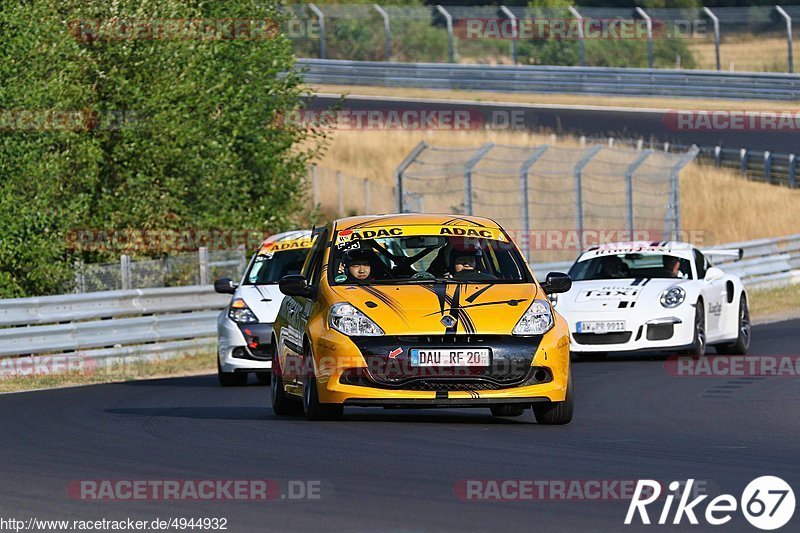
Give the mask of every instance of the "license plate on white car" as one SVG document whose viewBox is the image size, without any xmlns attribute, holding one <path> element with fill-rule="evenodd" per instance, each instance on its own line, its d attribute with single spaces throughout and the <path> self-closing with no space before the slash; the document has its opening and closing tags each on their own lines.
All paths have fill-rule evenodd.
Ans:
<svg viewBox="0 0 800 533">
<path fill-rule="evenodd" d="M 457 348 L 455 349 L 410 349 L 410 356 L 411 366 L 416 367 L 451 367 L 455 366 L 462 367 L 476 367 L 489 366 L 490 362 L 490 350 L 487 348 L 479 348 L 461 349 Z"/>
<path fill-rule="evenodd" d="M 620 332 L 625 331 L 625 321 L 590 321 L 586 322 L 578 322 L 576 325 L 577 333 L 596 333 L 600 334 L 605 333 Z"/>
</svg>

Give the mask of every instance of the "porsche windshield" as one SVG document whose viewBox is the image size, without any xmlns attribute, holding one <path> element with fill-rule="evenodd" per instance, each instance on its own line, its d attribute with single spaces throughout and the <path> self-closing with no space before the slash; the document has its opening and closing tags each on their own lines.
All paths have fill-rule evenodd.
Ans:
<svg viewBox="0 0 800 533">
<path fill-rule="evenodd" d="M 331 284 L 400 284 L 434 282 L 449 282 L 508 283 L 531 282 L 531 277 L 516 247 L 507 241 L 501 232 L 495 230 L 496 239 L 441 235 L 423 235 L 388 237 L 369 239 L 351 239 L 346 232 L 339 232 L 330 257 L 329 266 Z"/>
<path fill-rule="evenodd" d="M 605 254 L 574 263 L 568 274 L 573 281 L 632 278 L 668 278 L 691 279 L 692 275 L 690 260 L 672 255 L 659 253 L 621 253 L 617 254 Z"/>
</svg>

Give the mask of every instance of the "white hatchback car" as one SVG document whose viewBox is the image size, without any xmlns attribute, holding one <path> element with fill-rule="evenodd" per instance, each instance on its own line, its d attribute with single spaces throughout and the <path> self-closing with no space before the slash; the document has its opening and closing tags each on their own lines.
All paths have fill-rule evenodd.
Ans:
<svg viewBox="0 0 800 533">
<path fill-rule="evenodd" d="M 611 352 L 623 352 L 643 350 L 680 352 L 697 355 L 705 354 L 707 347 L 713 345 L 718 353 L 746 354 L 750 344 L 750 321 L 746 291 L 738 276 L 724 272 L 710 263 L 707 256 L 741 256 L 741 250 L 700 250 L 686 242 L 628 242 L 610 244 L 594 247 L 582 253 L 568 272 L 573 283 L 570 291 L 553 297 L 557 310 L 569 323 L 571 338 L 571 351 L 574 356 L 601 356 Z"/>
<path fill-rule="evenodd" d="M 218 373 L 220 384 L 224 386 L 239 386 L 247 384 L 248 373 L 255 373 L 262 385 L 268 383 L 271 366 L 271 344 L 273 324 L 284 296 L 278 288 L 278 281 L 287 274 L 299 274 L 312 243 L 311 232 L 306 230 L 288 232 L 274 235 L 265 240 L 251 259 L 239 285 L 227 278 L 217 280 L 214 285 L 216 292 L 233 295 L 230 304 L 219 314 L 217 322 L 218 334 Z"/>
</svg>

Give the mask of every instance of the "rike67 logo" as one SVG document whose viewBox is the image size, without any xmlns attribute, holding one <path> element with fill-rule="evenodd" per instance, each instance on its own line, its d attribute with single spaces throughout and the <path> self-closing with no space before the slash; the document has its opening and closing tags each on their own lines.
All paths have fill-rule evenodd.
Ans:
<svg viewBox="0 0 800 533">
<path fill-rule="evenodd" d="M 705 519 L 706 523 L 716 526 L 730 522 L 738 508 L 752 526 L 762 530 L 775 530 L 787 524 L 792 518 L 795 508 L 795 495 L 790 485 L 780 478 L 773 476 L 762 476 L 751 481 L 744 490 L 739 501 L 731 494 L 721 494 L 705 503 L 705 511 L 701 512 L 702 504 L 709 495 L 700 495 L 690 500 L 694 479 L 688 479 L 685 484 L 677 481 L 671 482 L 668 487 L 669 492 L 663 500 L 663 505 L 655 523 L 662 525 L 669 523 L 676 525 L 681 524 L 684 517 L 692 525 L 699 524 L 698 516 Z M 651 524 L 651 520 L 647 507 L 661 498 L 662 486 L 657 480 L 639 480 L 625 518 L 625 524 L 629 525 L 636 521 L 637 515 L 642 524 Z M 673 513 L 672 506 L 677 498 L 678 502 Z"/>
</svg>

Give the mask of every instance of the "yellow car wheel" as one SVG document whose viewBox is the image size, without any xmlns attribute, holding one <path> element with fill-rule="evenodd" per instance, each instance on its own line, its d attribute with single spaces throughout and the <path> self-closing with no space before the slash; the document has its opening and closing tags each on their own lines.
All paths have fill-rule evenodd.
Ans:
<svg viewBox="0 0 800 533">
<path fill-rule="evenodd" d="M 542 402 L 533 404 L 533 411 L 536 419 L 539 424 L 554 425 L 561 425 L 569 423 L 572 420 L 574 408 L 573 387 L 572 374 L 570 369 L 568 380 L 566 397 L 564 401 L 560 402 Z"/>
</svg>

